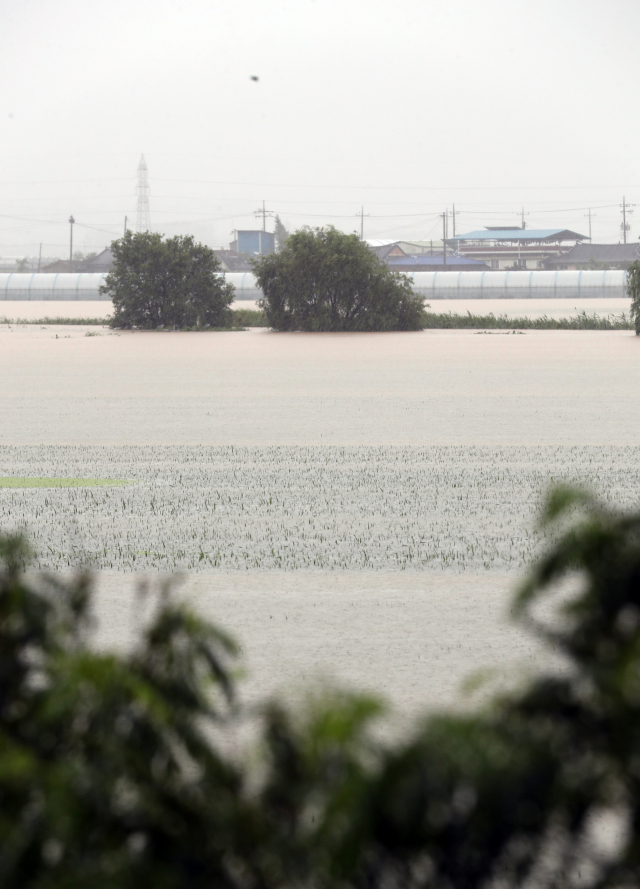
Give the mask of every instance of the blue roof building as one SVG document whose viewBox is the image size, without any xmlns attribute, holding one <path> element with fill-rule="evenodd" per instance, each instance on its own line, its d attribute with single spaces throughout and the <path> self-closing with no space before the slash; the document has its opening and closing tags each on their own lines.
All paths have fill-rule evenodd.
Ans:
<svg viewBox="0 0 640 889">
<path fill-rule="evenodd" d="M 477 230 L 453 237 L 446 240 L 460 242 L 467 241 L 499 243 L 503 242 L 512 243 L 516 242 L 525 243 L 557 243 L 565 241 L 578 241 L 587 240 L 587 237 L 575 232 L 565 229 L 523 229 L 493 228 L 491 229 Z"/>
</svg>

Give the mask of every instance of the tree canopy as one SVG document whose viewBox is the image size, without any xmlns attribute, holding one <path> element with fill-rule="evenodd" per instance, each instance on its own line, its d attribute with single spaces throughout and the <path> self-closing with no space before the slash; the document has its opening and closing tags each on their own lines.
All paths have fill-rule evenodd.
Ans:
<svg viewBox="0 0 640 889">
<path fill-rule="evenodd" d="M 285 227 L 278 214 L 276 214 L 274 218 L 274 230 L 276 250 L 281 251 L 284 247 L 290 235 L 289 231 Z"/>
<path fill-rule="evenodd" d="M 226 635 L 174 603 L 167 592 L 152 609 L 136 648 L 123 655 L 91 649 L 90 578 L 81 575 L 72 581 L 23 572 L 29 557 L 22 540 L 6 537 L 0 545 L 0 809 L 0 877 L 6 889 L 107 889 L 138 886 L 261 889 L 299 887 L 474 889 L 479 886 L 606 887 L 636 886 L 640 865 L 640 515 L 607 510 L 585 494 L 560 488 L 551 496 L 543 522 L 557 537 L 520 589 L 513 608 L 520 622 L 561 656 L 566 667 L 545 672 L 475 713 L 429 715 L 411 738 L 383 744 L 370 728 L 381 707 L 369 698 L 341 693 L 311 702 L 304 713 L 274 703 L 264 706 L 258 721 L 258 753 L 242 754 L 223 732 L 259 715 L 238 705 L 233 670 L 236 647 Z M 536 605 L 569 576 L 576 581 L 558 597 L 554 616 L 542 623 Z"/>
<path fill-rule="evenodd" d="M 148 232 L 134 233 L 129 231 L 120 239 L 112 242 L 113 267 L 100 290 L 112 299 L 114 308 L 111 326 L 118 328 L 156 329 L 161 328 L 224 328 L 232 325 L 233 315 L 230 306 L 234 297 L 234 287 L 225 281 L 219 261 L 211 248 L 195 242 L 193 236 L 176 236 L 165 240 L 161 234 Z"/>
<path fill-rule="evenodd" d="M 635 324 L 636 334 L 640 336 L 640 261 L 636 261 L 630 265 L 627 271 L 627 278 L 626 287 L 627 295 L 631 297 L 631 304 L 630 313 L 632 321 Z"/>
<path fill-rule="evenodd" d="M 265 312 L 270 326 L 281 331 L 371 331 L 418 330 L 422 328 L 423 299 L 413 293 L 408 279 L 392 271 L 354 234 L 348 235 L 330 227 L 326 229 L 302 229 L 289 236 L 284 246 L 278 253 L 260 257 L 252 262 L 258 283 L 264 295 L 260 303 Z"/>
</svg>

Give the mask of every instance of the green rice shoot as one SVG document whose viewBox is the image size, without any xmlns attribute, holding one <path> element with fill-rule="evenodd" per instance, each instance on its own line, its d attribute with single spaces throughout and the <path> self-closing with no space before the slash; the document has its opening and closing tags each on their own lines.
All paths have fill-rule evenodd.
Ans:
<svg viewBox="0 0 640 889">
<path fill-rule="evenodd" d="M 33 477 L 10 477 L 0 477 L 0 488 L 63 488 L 96 487 L 124 485 L 130 484 L 127 480 L 119 479 L 97 478 L 55 478 Z"/>
</svg>

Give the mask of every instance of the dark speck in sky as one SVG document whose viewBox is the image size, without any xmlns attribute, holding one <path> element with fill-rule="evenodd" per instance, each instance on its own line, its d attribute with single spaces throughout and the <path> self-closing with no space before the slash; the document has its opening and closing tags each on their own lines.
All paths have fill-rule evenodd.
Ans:
<svg viewBox="0 0 640 889">
<path fill-rule="evenodd" d="M 254 75 L 251 75 L 250 79 L 255 82 L 259 81 L 259 77 Z"/>
</svg>

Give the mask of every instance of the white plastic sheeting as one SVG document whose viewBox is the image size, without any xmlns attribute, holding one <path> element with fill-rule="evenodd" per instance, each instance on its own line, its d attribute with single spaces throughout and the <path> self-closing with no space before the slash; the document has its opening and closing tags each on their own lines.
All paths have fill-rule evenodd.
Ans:
<svg viewBox="0 0 640 889">
<path fill-rule="evenodd" d="M 254 274 L 249 272 L 226 272 L 225 277 L 228 282 L 234 285 L 236 291 L 235 298 L 238 300 L 259 300 L 263 295 L 261 290 L 257 284 L 256 279 Z"/>
<path fill-rule="evenodd" d="M 108 299 L 100 294 L 99 287 L 104 281 L 107 273 L 31 273 L 0 274 L 0 300 L 17 301 L 87 301 Z"/>
<path fill-rule="evenodd" d="M 438 272 L 419 272 L 407 273 L 416 292 L 428 299 L 547 299 L 620 298 L 625 297 L 626 272 L 615 270 L 551 271 L 530 271 Z"/>
<path fill-rule="evenodd" d="M 420 272 L 405 273 L 411 279 L 414 290 L 427 299 L 490 299 L 615 298 L 625 297 L 626 272 L 615 270 L 592 270 L 576 271 L 560 270 L 553 271 Z M 106 299 L 98 291 L 107 273 L 49 274 L 45 273 L 23 274 L 0 274 L 0 300 L 97 300 Z M 256 300 L 263 296 L 252 273 L 226 273 L 226 280 L 235 286 L 237 300 Z"/>
<path fill-rule="evenodd" d="M 552 271 L 537 270 L 533 271 L 437 272 L 415 272 L 404 273 L 411 279 L 414 291 L 430 299 L 513 299 L 584 298 L 618 298 L 625 297 L 626 272 L 616 270 Z M 226 279 L 235 285 L 237 299 L 259 299 L 262 295 L 252 273 L 226 273 Z"/>
</svg>

